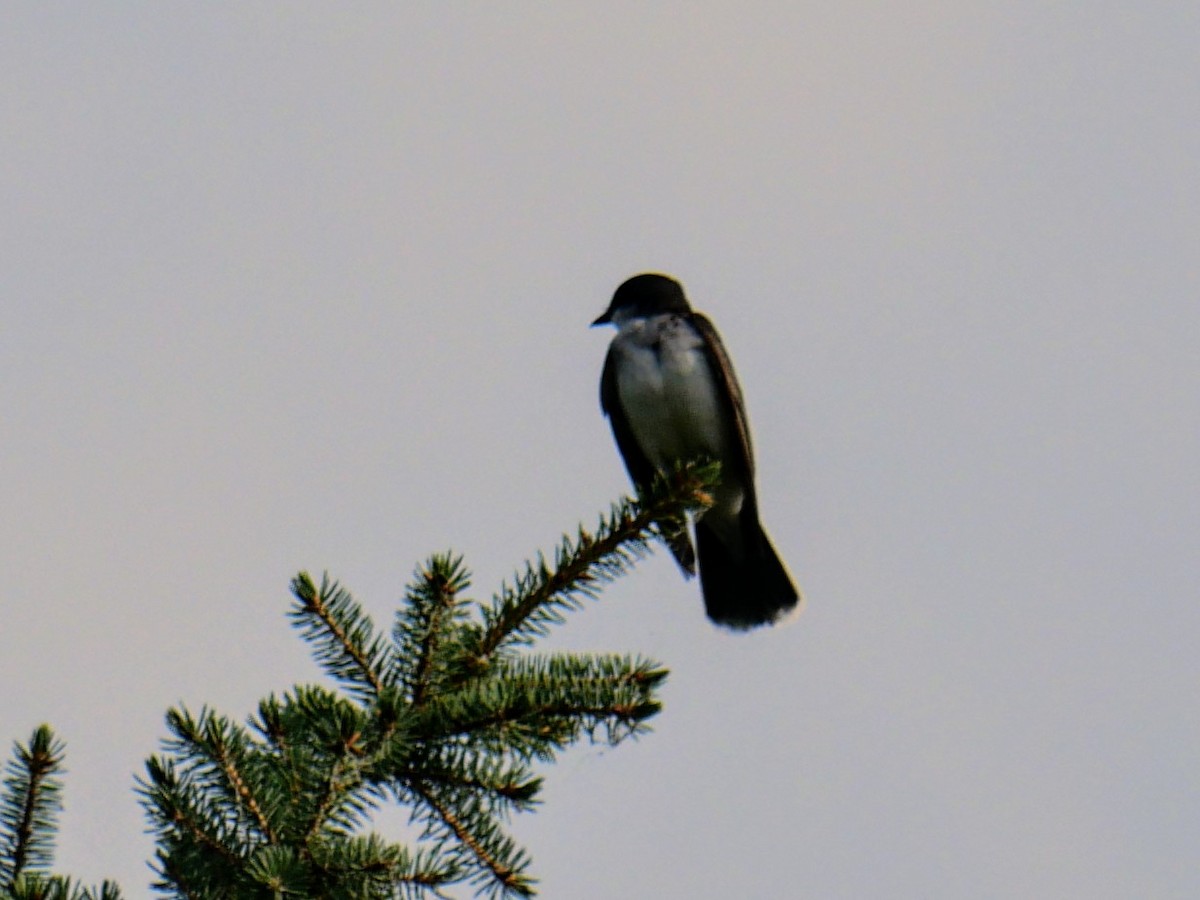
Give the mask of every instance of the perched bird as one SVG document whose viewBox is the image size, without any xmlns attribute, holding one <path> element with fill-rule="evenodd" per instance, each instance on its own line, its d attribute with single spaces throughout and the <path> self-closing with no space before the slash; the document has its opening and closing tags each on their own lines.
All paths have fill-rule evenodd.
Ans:
<svg viewBox="0 0 1200 900">
<path fill-rule="evenodd" d="M 668 471 L 676 463 L 702 457 L 720 461 L 721 479 L 712 506 L 694 519 L 695 551 L 686 531 L 666 536 L 669 548 L 687 577 L 695 574 L 697 560 L 707 615 L 714 623 L 734 629 L 746 629 L 775 622 L 802 603 L 799 593 L 759 522 L 751 441 L 741 390 L 717 331 L 707 317 L 692 311 L 679 282 L 663 274 L 647 273 L 630 278 L 618 287 L 607 310 L 592 325 L 613 324 L 619 329 L 608 350 L 601 379 L 600 400 L 631 479 L 640 491 L 649 486 L 656 473 Z"/>
</svg>

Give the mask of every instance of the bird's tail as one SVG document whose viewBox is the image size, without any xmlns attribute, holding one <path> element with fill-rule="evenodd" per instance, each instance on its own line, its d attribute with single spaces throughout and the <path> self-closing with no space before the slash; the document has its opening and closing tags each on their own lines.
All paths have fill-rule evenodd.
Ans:
<svg viewBox="0 0 1200 900">
<path fill-rule="evenodd" d="M 742 630 L 776 622 L 801 604 L 801 595 L 754 514 L 744 515 L 740 524 L 741 548 L 734 548 L 702 517 L 695 523 L 696 547 L 702 591 L 708 616 L 714 623 L 734 629 Z"/>
</svg>

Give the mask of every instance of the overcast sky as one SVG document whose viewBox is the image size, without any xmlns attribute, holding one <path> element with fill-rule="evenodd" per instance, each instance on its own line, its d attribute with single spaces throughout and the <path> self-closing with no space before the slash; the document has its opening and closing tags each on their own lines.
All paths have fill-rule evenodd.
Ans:
<svg viewBox="0 0 1200 900">
<path fill-rule="evenodd" d="M 285 618 L 288 579 L 301 568 L 337 576 L 385 627 L 415 564 L 447 546 L 466 554 L 482 599 L 517 565 L 629 489 L 596 395 L 609 330 L 587 329 L 623 278 L 648 268 L 673 273 L 721 329 L 742 381 L 755 434 L 763 521 L 809 599 L 806 614 L 786 628 L 733 636 L 707 623 L 698 590 L 660 553 L 570 621 L 551 646 L 648 654 L 672 669 L 654 734 L 617 750 L 577 749 L 548 771 L 544 808 L 512 823 L 549 898 L 1188 898 L 1200 896 L 1200 567 L 1200 8 L 1194 3 L 614 3 L 194 4 L 9 4 L 0 16 L 0 565 L 0 739 L 7 744 L 47 720 L 70 747 L 57 869 L 88 880 L 117 877 L 130 897 L 148 896 L 150 843 L 131 783 L 164 733 L 163 711 L 180 702 L 245 718 L 263 695 L 321 675 Z"/>
</svg>

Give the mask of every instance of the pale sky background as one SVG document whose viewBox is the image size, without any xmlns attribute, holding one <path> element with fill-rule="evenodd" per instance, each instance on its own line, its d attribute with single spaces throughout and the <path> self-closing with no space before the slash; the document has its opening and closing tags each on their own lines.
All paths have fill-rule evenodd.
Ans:
<svg viewBox="0 0 1200 900">
<path fill-rule="evenodd" d="M 673 670 L 653 735 L 617 750 L 577 749 L 549 771 L 543 810 L 512 823 L 548 898 L 1192 898 L 1200 895 L 1200 12 L 1195 2 L 632 4 L 146 4 L 10 3 L 0 15 L 0 563 L 3 573 L 0 733 L 5 749 L 47 720 L 70 748 L 57 868 L 91 882 L 114 876 L 130 897 L 149 896 L 151 843 L 131 783 L 162 736 L 167 705 L 211 706 L 242 720 L 263 695 L 321 675 L 285 618 L 292 574 L 329 569 L 386 626 L 412 568 L 435 549 L 463 551 L 483 598 L 518 564 L 629 489 L 596 395 L 609 330 L 588 330 L 620 280 L 646 268 L 672 272 L 720 327 L 740 373 L 755 431 L 764 522 L 809 598 L 807 613 L 785 629 L 731 636 L 706 622 L 698 592 L 661 553 L 568 623 L 551 646 L 649 654 Z"/>
</svg>

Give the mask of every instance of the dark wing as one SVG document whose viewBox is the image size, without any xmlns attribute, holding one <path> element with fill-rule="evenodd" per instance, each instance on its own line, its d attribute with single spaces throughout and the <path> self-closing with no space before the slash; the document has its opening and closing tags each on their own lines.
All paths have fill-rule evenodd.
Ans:
<svg viewBox="0 0 1200 900">
<path fill-rule="evenodd" d="M 730 359 L 714 326 L 702 313 L 692 313 L 689 320 L 704 341 L 705 352 L 715 377 L 724 384 L 723 396 L 726 400 L 726 411 L 735 431 L 735 445 L 740 451 L 740 462 L 747 481 L 747 488 L 753 491 L 754 460 L 749 428 L 743 397 Z"/>
<path fill-rule="evenodd" d="M 641 491 L 649 487 L 656 473 L 654 467 L 642 451 L 633 434 L 618 395 L 615 356 L 616 346 L 610 346 L 603 369 L 600 388 L 601 408 L 608 417 L 618 447 L 630 477 L 636 487 Z"/>
</svg>

